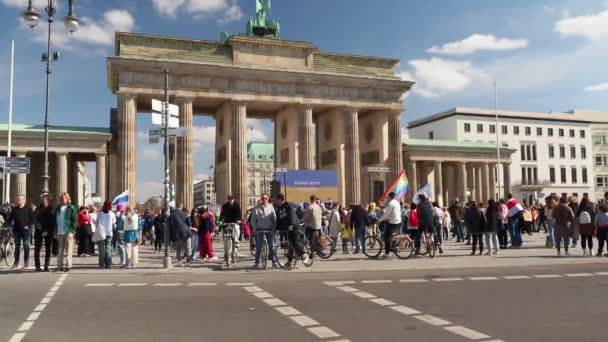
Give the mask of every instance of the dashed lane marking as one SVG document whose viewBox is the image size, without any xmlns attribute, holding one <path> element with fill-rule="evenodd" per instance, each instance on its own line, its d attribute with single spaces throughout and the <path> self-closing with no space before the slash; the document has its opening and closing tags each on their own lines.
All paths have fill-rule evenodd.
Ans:
<svg viewBox="0 0 608 342">
<path fill-rule="evenodd" d="M 244 283 L 234 282 L 233 282 L 226 283 L 226 286 L 252 286 L 255 284 L 253 283 Z"/>
<path fill-rule="evenodd" d="M 337 289 L 346 292 L 357 292 L 358 290 L 350 286 L 339 286 L 335 288 Z"/>
<path fill-rule="evenodd" d="M 111 287 L 115 285 L 115 283 L 89 283 L 84 285 L 86 286 L 84 287 Z"/>
<path fill-rule="evenodd" d="M 464 279 L 462 278 L 457 277 L 453 277 L 451 278 L 437 278 L 433 279 L 434 281 L 438 282 L 442 282 L 459 281 L 464 281 Z"/>
<path fill-rule="evenodd" d="M 188 282 L 187 287 L 197 287 L 212 286 L 216 286 L 219 284 L 215 283 L 202 283 L 198 282 L 200 283 L 189 283 Z"/>
<path fill-rule="evenodd" d="M 477 340 L 489 338 L 490 336 L 484 334 L 468 328 L 461 326 L 452 326 L 443 328 L 454 333 L 473 340 Z"/>
<path fill-rule="evenodd" d="M 608 275 L 608 272 L 595 272 L 596 275 Z"/>
<path fill-rule="evenodd" d="M 499 278 L 498 277 L 490 276 L 487 276 L 483 277 L 469 277 L 468 279 L 475 281 L 480 281 L 495 280 L 499 280 Z"/>
<path fill-rule="evenodd" d="M 251 286 L 249 287 L 244 287 L 245 290 L 251 293 L 257 292 L 261 292 L 264 291 L 260 288 L 256 286 Z"/>
<path fill-rule="evenodd" d="M 548 279 L 557 278 L 561 278 L 562 276 L 558 274 L 542 274 L 540 275 L 533 275 L 533 277 L 540 279 Z"/>
<path fill-rule="evenodd" d="M 306 315 L 298 315 L 294 316 L 290 316 L 289 318 L 299 325 L 303 327 L 313 326 L 317 325 L 321 325 L 317 321 Z"/>
<path fill-rule="evenodd" d="M 428 282 L 428 280 L 426 279 L 402 279 L 398 282 L 403 283 L 419 283 Z"/>
<path fill-rule="evenodd" d="M 341 336 L 329 328 L 322 326 L 319 327 L 315 327 L 309 328 L 307 330 L 319 338 L 322 339 L 337 337 Z"/>
<path fill-rule="evenodd" d="M 383 298 L 373 298 L 368 300 L 370 300 L 370 301 L 380 305 L 383 306 L 392 306 L 396 305 L 396 303 L 389 301 Z"/>
<path fill-rule="evenodd" d="M 361 298 L 365 299 L 376 298 L 376 296 L 367 292 L 359 291 L 355 292 L 350 292 L 354 295 Z"/>
<path fill-rule="evenodd" d="M 421 312 L 411 308 L 401 305 L 398 305 L 394 306 L 388 307 L 393 310 L 401 313 L 405 315 L 411 315 L 420 314 Z"/>
<path fill-rule="evenodd" d="M 501 278 L 508 280 L 516 280 L 527 279 L 531 279 L 531 277 L 526 275 L 515 275 L 513 276 L 504 276 Z"/>
<path fill-rule="evenodd" d="M 346 281 L 329 281 L 323 282 L 327 285 L 332 286 L 340 286 L 350 284 L 354 284 L 357 282 L 352 280 L 348 280 Z"/>
<path fill-rule="evenodd" d="M 442 326 L 451 324 L 450 322 L 431 315 L 423 314 L 422 315 L 412 316 L 415 318 L 432 325 L 438 326 Z"/>
<path fill-rule="evenodd" d="M 360 282 L 364 284 L 377 284 L 392 283 L 392 280 L 364 280 Z"/>
<path fill-rule="evenodd" d="M 116 286 L 121 287 L 143 287 L 149 285 L 146 283 L 120 283 Z"/>
<path fill-rule="evenodd" d="M 270 293 L 263 291 L 261 292 L 257 292 L 251 293 L 256 297 L 261 299 L 272 298 L 274 297 Z"/>
<path fill-rule="evenodd" d="M 591 273 L 572 273 L 570 274 L 565 274 L 566 277 L 591 277 L 595 275 Z"/>
<path fill-rule="evenodd" d="M 274 298 L 269 298 L 271 299 L 263 299 L 264 302 L 270 306 L 274 306 L 272 307 L 279 306 L 286 306 L 286 303 L 278 299 Z"/>
<path fill-rule="evenodd" d="M 182 283 L 156 283 L 152 286 L 159 287 L 177 287 L 182 286 Z"/>
<path fill-rule="evenodd" d="M 285 306 L 281 307 L 276 307 L 274 308 L 282 314 L 286 316 L 301 315 L 302 313 L 296 309 L 290 306 Z"/>
</svg>

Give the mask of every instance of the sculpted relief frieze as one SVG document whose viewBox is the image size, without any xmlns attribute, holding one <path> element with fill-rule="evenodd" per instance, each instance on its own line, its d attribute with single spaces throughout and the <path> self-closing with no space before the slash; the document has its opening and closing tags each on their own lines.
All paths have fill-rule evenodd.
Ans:
<svg viewBox="0 0 608 342">
<path fill-rule="evenodd" d="M 377 89 L 370 87 L 361 88 L 355 87 L 322 85 L 297 82 L 287 82 L 246 79 L 239 79 L 205 76 L 182 75 L 172 81 L 173 87 L 191 91 L 215 91 L 229 93 L 241 93 L 257 95 L 286 96 L 297 96 L 313 98 L 318 98 L 352 100 L 362 100 L 376 102 L 399 102 L 403 92 L 396 90 Z M 119 73 L 119 86 L 124 87 L 133 87 L 162 89 L 164 85 L 164 75 L 143 72 L 125 71 Z"/>
</svg>

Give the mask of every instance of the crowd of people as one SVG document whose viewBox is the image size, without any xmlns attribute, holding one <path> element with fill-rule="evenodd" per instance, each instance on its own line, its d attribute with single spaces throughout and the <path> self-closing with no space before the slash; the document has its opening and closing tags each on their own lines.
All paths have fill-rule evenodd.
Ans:
<svg viewBox="0 0 608 342">
<path fill-rule="evenodd" d="M 570 250 L 580 242 L 584 256 L 608 256 L 608 248 L 604 255 L 604 246 L 608 240 L 608 192 L 598 204 L 591 203 L 587 197 L 579 201 L 577 197 L 559 198 L 554 194 L 546 197 L 544 202 L 529 206 L 520 204 L 511 194 L 498 201 L 491 199 L 486 203 L 472 201 L 465 203 L 457 199 L 444 209 L 423 193 L 416 195 L 412 203 L 404 203 L 397 200 L 394 193 L 389 193 L 386 205 L 368 204 L 352 204 L 347 207 L 331 201 L 323 202 L 315 195 L 302 205 L 289 203 L 281 193 L 274 201 L 265 193 L 256 206 L 244 213 L 233 195 L 229 196 L 220 211 L 200 206 L 189 211 L 179 202 L 167 217 L 164 212 L 145 210 L 139 213 L 133 208 L 122 203 L 114 205 L 107 200 L 99 210 L 96 206 L 78 208 L 74 206 L 68 193 L 62 193 L 56 206 L 51 195 L 43 196 L 39 206 L 27 205 L 23 195 L 18 196 L 10 210 L 3 208 L 0 218 L 3 227 L 11 226 L 15 242 L 14 268 L 18 267 L 23 247 L 23 268 L 29 268 L 30 243 L 34 243 L 34 259 L 36 272 L 48 271 L 52 257 L 56 257 L 56 271 L 68 272 L 72 268 L 74 246 L 78 257 L 98 257 L 98 268 L 111 268 L 114 263 L 114 256 L 118 256 L 118 266 L 122 268 L 136 268 L 139 261 L 139 246 L 148 242 L 154 245 L 154 253 L 162 253 L 166 233 L 180 265 L 189 266 L 194 259 L 218 260 L 214 253 L 212 237 L 223 224 L 234 224 L 238 226 L 237 241 L 246 240 L 253 234 L 257 241 L 267 240 L 269 245 L 274 245 L 275 234 L 278 230 L 294 247 L 289 257 L 290 266 L 295 258 L 308 258 L 301 236 L 310 241 L 317 235 L 326 235 L 332 238 L 332 250 L 336 252 L 341 241 L 342 254 L 365 252 L 365 236 L 381 234 L 385 243 L 384 258 L 391 258 L 391 239 L 396 234 L 408 234 L 413 238 L 416 255 L 420 253 L 421 239 L 424 233 L 433 234 L 440 253 L 443 253 L 443 242 L 449 240 L 471 246 L 471 255 L 497 255 L 504 249 L 523 247 L 523 235 L 544 230 L 546 234 L 546 247 L 556 249 L 558 256 L 570 256 Z M 259 268 L 261 245 L 257 243 L 253 268 Z M 274 267 L 278 267 L 271 248 L 269 257 Z M 41 259 L 42 246 L 45 252 L 43 263 Z M 597 252 L 592 249 L 597 238 Z"/>
</svg>

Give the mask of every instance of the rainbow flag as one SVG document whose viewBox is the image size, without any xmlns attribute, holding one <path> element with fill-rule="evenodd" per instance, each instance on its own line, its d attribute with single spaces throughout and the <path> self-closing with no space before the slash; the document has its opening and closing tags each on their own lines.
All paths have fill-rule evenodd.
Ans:
<svg viewBox="0 0 608 342">
<path fill-rule="evenodd" d="M 398 176 L 392 181 L 380 199 L 379 203 L 386 206 L 390 200 L 389 201 L 388 194 L 393 191 L 396 195 L 395 199 L 402 199 L 407 193 L 409 189 L 409 183 L 404 170 L 402 170 Z"/>
</svg>

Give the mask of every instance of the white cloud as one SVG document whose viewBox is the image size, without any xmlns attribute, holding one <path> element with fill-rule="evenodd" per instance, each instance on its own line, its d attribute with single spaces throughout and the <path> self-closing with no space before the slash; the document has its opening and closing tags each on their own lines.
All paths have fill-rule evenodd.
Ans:
<svg viewBox="0 0 608 342">
<path fill-rule="evenodd" d="M 136 185 L 136 192 L 137 200 L 142 203 L 151 197 L 155 196 L 162 195 L 164 191 L 164 185 L 162 181 L 151 181 L 147 182 L 138 182 Z"/>
<path fill-rule="evenodd" d="M 581 37 L 591 41 L 595 41 L 608 38 L 608 10 L 595 14 L 590 15 L 565 18 L 557 22 L 554 27 L 554 30 L 559 33 L 563 38 L 572 37 Z"/>
<path fill-rule="evenodd" d="M 406 70 L 399 73 L 402 78 L 416 82 L 412 92 L 421 96 L 429 98 L 445 95 L 462 91 L 468 88 L 474 81 L 486 79 L 487 75 L 484 71 L 473 66 L 471 62 L 467 61 L 458 61 L 448 60 L 434 57 L 430 59 L 425 59 L 413 60 L 409 62 L 410 70 Z"/>
<path fill-rule="evenodd" d="M 161 152 L 159 148 L 145 148 L 142 153 L 142 156 L 147 159 L 156 159 L 161 158 Z"/>
<path fill-rule="evenodd" d="M 585 91 L 588 92 L 607 92 L 608 94 L 608 82 L 604 82 L 606 83 L 603 83 L 592 85 L 585 87 Z"/>
<path fill-rule="evenodd" d="M 197 143 L 205 145 L 215 145 L 216 127 L 214 126 L 207 127 L 201 126 L 194 126 L 192 130 L 192 137 L 193 143 Z"/>
<path fill-rule="evenodd" d="M 474 34 L 464 40 L 447 43 L 441 46 L 434 46 L 427 50 L 427 52 L 440 54 L 455 55 L 465 55 L 474 53 L 478 51 L 500 51 L 518 49 L 524 48 L 528 46 L 528 40 L 524 39 L 519 39 L 497 38 L 492 35 Z"/>
<path fill-rule="evenodd" d="M 237 0 L 153 0 L 154 7 L 161 16 L 176 17 L 178 12 L 182 10 L 192 15 L 196 18 L 205 17 L 211 15 L 215 15 L 219 14 L 220 18 L 218 22 L 223 24 L 228 22 L 240 20 L 243 16 L 243 12 L 238 4 Z"/>
</svg>

